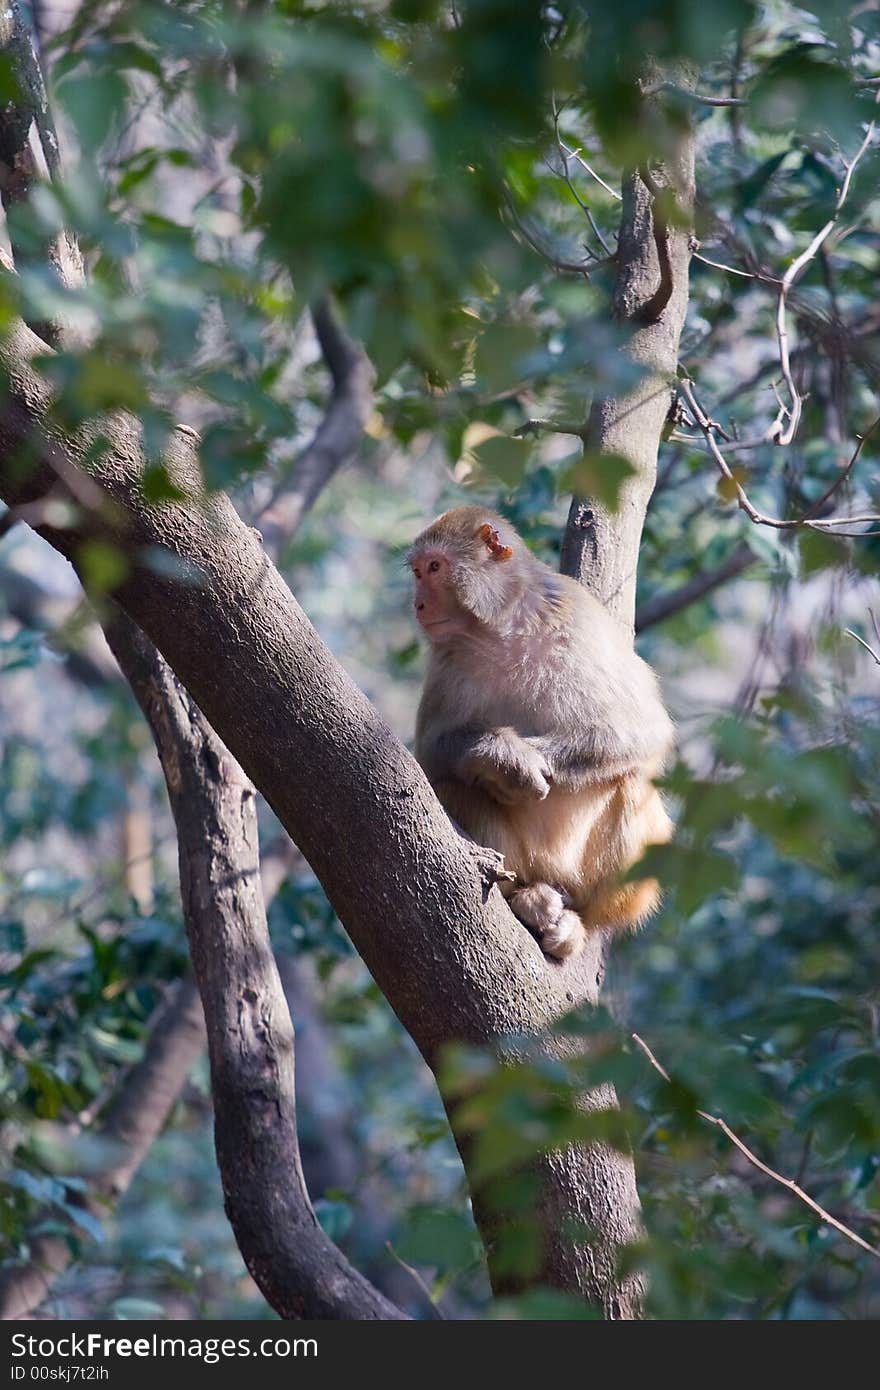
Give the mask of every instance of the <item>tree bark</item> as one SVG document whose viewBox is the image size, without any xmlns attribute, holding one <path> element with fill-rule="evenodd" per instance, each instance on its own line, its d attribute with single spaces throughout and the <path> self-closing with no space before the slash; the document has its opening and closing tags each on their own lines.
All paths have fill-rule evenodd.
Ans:
<svg viewBox="0 0 880 1390">
<path fill-rule="evenodd" d="M 254 790 L 147 638 L 122 615 L 106 628 L 106 636 L 148 721 L 158 749 L 177 830 L 184 917 L 207 1028 L 215 1120 L 215 1141 L 227 1213 L 245 1262 L 264 1295 L 282 1318 L 374 1319 L 397 1320 L 405 1316 L 356 1271 L 320 1227 L 308 1196 L 298 1146 L 294 1077 L 294 1032 L 270 942 L 261 885 Z"/>
<path fill-rule="evenodd" d="M 587 586 L 631 633 L 634 627 L 637 566 L 645 514 L 655 483 L 659 444 L 672 401 L 680 338 L 687 310 L 691 225 L 694 194 L 694 142 L 692 128 L 680 112 L 668 112 L 661 97 L 645 98 L 643 126 L 656 128 L 656 145 L 667 153 L 664 165 L 653 161 L 624 178 L 614 305 L 614 317 L 630 330 L 621 354 L 625 365 L 634 364 L 642 374 L 633 389 L 593 400 L 585 441 L 590 452 L 615 454 L 626 459 L 634 471 L 621 488 L 617 511 L 611 511 L 592 500 L 573 498 L 563 545 L 561 569 Z"/>
<path fill-rule="evenodd" d="M 644 99 L 643 128 L 655 127 L 656 148 L 664 150 L 666 160 L 648 162 L 625 177 L 617 253 L 618 271 L 614 295 L 614 316 L 628 331 L 621 353 L 624 373 L 634 365 L 640 374 L 634 388 L 592 400 L 584 446 L 594 455 L 611 454 L 625 458 L 633 470 L 620 489 L 616 511 L 593 500 L 573 497 L 562 545 L 560 569 L 586 586 L 632 635 L 636 624 L 636 579 L 645 515 L 655 485 L 659 446 L 671 404 L 680 340 L 687 310 L 691 220 L 694 196 L 694 139 L 690 122 L 666 111 L 657 99 Z M 595 1150 L 596 1160 L 604 1165 L 600 1176 L 585 1192 L 613 1193 L 617 1187 L 617 1202 L 608 1209 L 619 1214 L 618 1242 L 635 1241 L 640 1233 L 638 1200 L 632 1161 L 618 1152 Z M 643 1293 L 642 1281 L 635 1275 L 623 1290 L 619 1305 L 605 1308 L 609 1317 L 640 1317 Z M 587 1098 L 587 1104 L 611 1107 L 618 1103 L 612 1086 Z M 581 1219 L 589 1223 L 593 1215 L 586 1205 Z M 558 1183 L 547 1190 L 558 1193 Z"/>
</svg>

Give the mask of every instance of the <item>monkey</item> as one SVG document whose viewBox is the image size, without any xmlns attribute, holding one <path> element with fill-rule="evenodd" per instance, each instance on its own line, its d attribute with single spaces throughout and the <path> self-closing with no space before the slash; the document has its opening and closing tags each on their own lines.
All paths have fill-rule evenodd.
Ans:
<svg viewBox="0 0 880 1390">
<path fill-rule="evenodd" d="M 505 518 L 480 506 L 463 506 L 442 514 L 418 535 L 405 558 L 415 580 L 414 614 L 429 643 L 428 663 L 416 721 L 415 753 L 445 810 L 470 838 L 501 853 L 514 881 L 500 886 L 517 918 L 533 932 L 545 954 L 558 960 L 580 952 L 593 928 L 639 926 L 659 905 L 660 889 L 654 878 L 620 883 L 620 876 L 640 858 L 646 846 L 670 840 L 672 824 L 652 779 L 662 771 L 673 745 L 673 726 L 662 700 L 655 672 L 635 653 L 624 629 L 584 587 L 537 559 Z"/>
</svg>

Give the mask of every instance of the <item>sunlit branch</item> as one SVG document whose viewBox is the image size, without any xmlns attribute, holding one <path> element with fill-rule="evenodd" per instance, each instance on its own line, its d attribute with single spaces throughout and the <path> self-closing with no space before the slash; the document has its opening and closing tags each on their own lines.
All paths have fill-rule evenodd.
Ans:
<svg viewBox="0 0 880 1390">
<path fill-rule="evenodd" d="M 662 93 L 667 93 L 675 96 L 691 104 L 713 107 L 743 107 L 748 105 L 748 99 L 731 96 L 713 96 L 689 90 L 672 82 L 666 81 L 643 87 L 641 92 L 645 96 L 653 96 Z"/>
<path fill-rule="evenodd" d="M 819 1216 L 821 1220 L 835 1229 L 847 1239 L 879 1260 L 880 1251 L 832 1215 L 804 1191 L 797 1182 L 782 1175 L 763 1162 L 730 1127 L 722 1117 L 699 1109 L 696 1114 L 706 1122 L 720 1129 L 730 1141 L 754 1167 L 784 1187 Z M 630 1035 L 654 1069 L 667 1083 L 671 1083 L 671 1077 L 642 1038 L 635 1032 Z"/>
<path fill-rule="evenodd" d="M 816 255 L 832 231 L 848 196 L 854 172 L 859 162 L 873 141 L 876 122 L 872 120 L 869 124 L 863 140 L 853 159 L 845 164 L 845 173 L 832 215 L 801 254 L 792 262 L 782 279 L 777 305 L 776 328 L 781 368 L 789 396 L 789 404 L 781 404 L 771 432 L 773 437 L 780 445 L 787 446 L 794 440 L 801 419 L 803 400 L 795 385 L 792 371 L 787 324 L 787 300 L 789 291 L 809 263 Z"/>
<path fill-rule="evenodd" d="M 811 529 L 854 538 L 876 534 L 872 532 L 849 532 L 837 529 L 850 525 L 879 523 L 880 514 L 864 514 L 842 517 L 818 518 L 815 513 L 851 473 L 867 439 L 880 424 L 880 420 L 874 422 L 859 440 L 852 456 L 841 475 L 823 497 L 803 517 L 786 519 L 771 516 L 757 508 L 732 471 L 718 443 L 717 436 L 721 429 L 704 411 L 695 397 L 691 381 L 685 377 L 680 380 L 679 385 L 696 423 L 702 432 L 709 449 L 721 474 L 734 490 L 738 505 L 754 523 L 782 530 Z"/>
</svg>

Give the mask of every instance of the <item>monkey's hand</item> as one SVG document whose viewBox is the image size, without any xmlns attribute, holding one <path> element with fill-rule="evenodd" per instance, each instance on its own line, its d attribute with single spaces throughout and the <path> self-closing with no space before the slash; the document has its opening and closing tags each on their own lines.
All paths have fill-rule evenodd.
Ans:
<svg viewBox="0 0 880 1390">
<path fill-rule="evenodd" d="M 512 729 L 504 728 L 481 734 L 461 757 L 456 773 L 462 781 L 479 786 L 502 805 L 511 805 L 531 800 L 542 800 L 548 795 L 553 779 L 551 765 L 542 751 L 524 740 Z"/>
</svg>

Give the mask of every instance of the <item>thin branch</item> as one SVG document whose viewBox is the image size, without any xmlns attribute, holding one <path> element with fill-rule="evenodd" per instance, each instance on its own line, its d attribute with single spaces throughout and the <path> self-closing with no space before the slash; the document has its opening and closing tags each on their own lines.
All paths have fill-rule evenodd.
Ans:
<svg viewBox="0 0 880 1390">
<path fill-rule="evenodd" d="M 843 632 L 851 637 L 861 646 L 867 651 L 877 665 L 880 666 L 880 652 L 876 650 L 857 633 L 850 628 L 846 628 Z"/>
<path fill-rule="evenodd" d="M 569 422 L 558 422 L 545 418 L 534 418 L 528 420 L 513 432 L 514 437 L 523 437 L 545 433 L 552 433 L 576 437 L 586 441 L 587 423 L 576 424 Z"/>
<path fill-rule="evenodd" d="M 880 513 L 843 517 L 818 518 L 809 513 L 803 517 L 788 519 L 774 517 L 759 510 L 751 501 L 747 493 L 733 473 L 715 438 L 720 427 L 705 414 L 695 397 L 690 379 L 683 377 L 679 381 L 679 386 L 703 435 L 721 474 L 734 489 L 738 506 L 754 523 L 781 530 L 810 529 L 855 538 L 876 534 L 872 532 L 849 532 L 837 529 L 848 525 L 880 523 Z M 848 475 L 862 449 L 864 442 L 877 425 L 876 421 L 858 443 L 852 459 L 844 471 Z M 834 492 L 841 479 L 828 492 Z"/>
<path fill-rule="evenodd" d="M 49 646 L 64 659 L 66 673 L 72 680 L 91 689 L 105 689 L 114 684 L 120 685 L 118 670 L 95 623 L 84 624 L 80 620 L 83 610 L 82 598 L 62 598 L 51 594 L 35 579 L 14 567 L 0 563 L 0 592 L 5 610 L 23 627 L 33 629 L 43 635 Z"/>
<path fill-rule="evenodd" d="M 622 201 L 622 194 L 607 183 L 587 161 L 583 156 L 580 150 L 574 150 L 569 147 L 560 139 L 559 143 L 561 152 L 573 159 L 613 198 L 618 201 Z"/>
<path fill-rule="evenodd" d="M 872 422 L 872 423 L 862 436 L 858 438 L 857 446 L 847 463 L 838 476 L 806 514 L 807 518 L 812 518 L 817 516 L 833 496 L 849 478 L 866 442 L 880 425 L 880 416 Z"/>
<path fill-rule="evenodd" d="M 332 388 L 325 414 L 312 439 L 285 472 L 257 521 L 268 546 L 275 548 L 290 537 L 331 477 L 355 458 L 363 437 L 364 428 L 373 408 L 374 369 L 362 347 L 348 336 L 339 323 L 328 299 L 323 298 L 312 307 L 312 319 L 324 362 L 331 376 Z"/>
<path fill-rule="evenodd" d="M 405 1261 L 394 1248 L 390 1241 L 385 1241 L 386 1248 L 394 1260 L 410 1277 L 419 1289 L 429 1305 L 433 1318 L 444 1320 L 445 1316 L 432 1294 L 430 1289 L 417 1269 Z"/>
<path fill-rule="evenodd" d="M 762 271 L 750 271 L 731 266 L 708 257 L 699 250 L 700 242 L 694 237 L 691 243 L 693 258 L 708 266 L 719 270 L 725 273 L 767 284 L 781 285 L 782 281 L 779 277 L 772 276 Z"/>
<path fill-rule="evenodd" d="M 553 108 L 554 130 L 557 149 L 562 165 L 564 181 L 575 200 L 585 215 L 598 242 L 606 256 L 612 256 L 612 250 L 602 233 L 589 206 L 580 196 L 571 178 L 569 171 L 569 159 L 573 157 L 572 153 L 563 144 L 559 128 L 560 110 L 557 105 L 554 97 Z"/>
<path fill-rule="evenodd" d="M 819 1216 L 821 1220 L 835 1229 L 847 1239 L 879 1260 L 880 1250 L 834 1217 L 803 1190 L 798 1183 L 772 1169 L 753 1153 L 722 1117 L 697 1109 L 696 1114 L 706 1122 L 720 1129 L 728 1139 L 754 1167 L 789 1191 Z M 652 1066 L 667 1083 L 671 1083 L 671 1077 L 642 1038 L 636 1033 L 631 1033 L 632 1038 Z"/>
<path fill-rule="evenodd" d="M 691 104 L 712 107 L 743 107 L 749 104 L 747 99 L 733 96 L 712 96 L 690 90 L 670 81 L 665 81 L 642 87 L 642 96 L 649 96 L 657 95 L 661 93 L 669 93 Z"/>
<path fill-rule="evenodd" d="M 815 256 L 833 230 L 848 196 L 855 169 L 872 142 L 875 130 L 875 121 L 871 120 L 862 143 L 852 160 L 844 164 L 845 172 L 832 215 L 801 254 L 791 264 L 783 276 L 777 302 L 776 327 L 780 364 L 789 396 L 789 404 L 781 407 L 771 432 L 772 436 L 780 445 L 787 446 L 792 442 L 797 432 L 802 413 L 802 399 L 794 381 L 791 364 L 787 323 L 787 300 L 789 291 L 809 263 Z M 788 424 L 783 424 L 787 414 Z"/>
<path fill-rule="evenodd" d="M 4 209 L 26 201 L 34 185 L 41 177 L 35 151 L 41 151 L 49 179 L 57 178 L 59 170 L 59 146 L 40 67 L 34 47 L 30 24 L 25 21 L 20 0 L 10 0 L 0 15 L 0 50 L 15 75 L 17 87 L 15 99 L 4 104 L 0 132 L 0 192 Z M 77 243 L 64 229 L 35 246 L 14 236 L 12 252 L 18 264 L 36 264 L 43 268 L 46 259 L 57 275 L 59 283 L 66 288 L 81 286 L 84 280 L 83 260 Z M 68 331 L 63 324 L 33 324 L 37 333 L 55 346 Z"/>
<path fill-rule="evenodd" d="M 742 573 L 756 563 L 758 558 L 748 545 L 744 543 L 734 549 L 728 557 L 715 568 L 698 574 L 678 588 L 669 593 L 657 595 L 640 605 L 636 614 L 636 630 L 637 634 L 683 610 L 726 582 Z"/>
<path fill-rule="evenodd" d="M 538 225 L 536 219 L 523 216 L 516 208 L 512 198 L 508 191 L 507 196 L 507 207 L 516 230 L 528 246 L 539 255 L 559 273 L 577 274 L 588 278 L 594 270 L 614 261 L 614 255 L 603 259 L 595 257 L 590 251 L 585 259 L 576 261 L 561 253 L 546 230 Z"/>
</svg>

